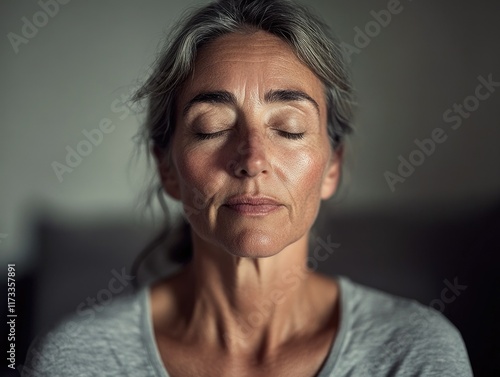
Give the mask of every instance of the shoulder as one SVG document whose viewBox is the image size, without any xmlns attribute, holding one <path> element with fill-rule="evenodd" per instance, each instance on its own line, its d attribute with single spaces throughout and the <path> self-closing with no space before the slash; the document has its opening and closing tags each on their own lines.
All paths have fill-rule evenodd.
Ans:
<svg viewBox="0 0 500 377">
<path fill-rule="evenodd" d="M 362 363 L 368 370 L 368 374 L 375 375 L 387 373 L 397 376 L 401 375 L 472 376 L 470 365 L 465 345 L 459 331 L 444 315 L 434 309 L 421 304 L 416 301 L 396 296 L 352 282 L 348 279 L 342 278 L 341 284 L 346 296 L 346 309 L 345 313 L 351 345 L 356 348 L 356 354 L 363 354 Z"/>
<path fill-rule="evenodd" d="M 23 371 L 23 376 L 33 376 L 104 375 L 109 376 L 120 375 L 120 364 L 129 357 L 134 361 L 137 349 L 141 349 L 142 331 L 141 324 L 143 320 L 144 312 L 143 303 L 146 290 L 142 289 L 133 295 L 117 298 L 105 306 L 87 306 L 59 324 L 45 335 L 35 340 L 30 347 Z"/>
</svg>

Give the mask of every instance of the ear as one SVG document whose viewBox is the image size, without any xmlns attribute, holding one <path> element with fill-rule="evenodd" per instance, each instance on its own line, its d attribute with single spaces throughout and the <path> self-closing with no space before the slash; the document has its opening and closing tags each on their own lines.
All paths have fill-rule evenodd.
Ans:
<svg viewBox="0 0 500 377">
<path fill-rule="evenodd" d="M 326 200 L 330 198 L 336 191 L 340 180 L 341 170 L 343 155 L 343 147 L 340 147 L 338 150 L 333 152 L 329 162 L 329 166 L 328 167 L 322 183 L 321 190 L 321 199 Z"/>
<path fill-rule="evenodd" d="M 152 147 L 152 153 L 155 159 L 158 172 L 163 188 L 168 195 L 177 200 L 181 200 L 178 177 L 177 172 L 173 164 L 171 159 L 166 156 L 165 152 L 156 146 Z"/>
</svg>

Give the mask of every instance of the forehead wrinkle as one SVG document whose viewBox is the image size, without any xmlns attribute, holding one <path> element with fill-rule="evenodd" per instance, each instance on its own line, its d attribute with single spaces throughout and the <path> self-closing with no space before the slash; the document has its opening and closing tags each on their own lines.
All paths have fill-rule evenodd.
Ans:
<svg viewBox="0 0 500 377">
<path fill-rule="evenodd" d="M 303 64 L 289 45 L 278 37 L 270 33 L 263 31 L 248 33 L 231 33 L 217 38 L 201 48 L 198 53 L 196 65 L 198 69 L 202 68 L 206 69 L 221 63 L 236 63 L 255 64 L 264 63 L 268 65 L 272 62 L 268 61 L 271 54 L 273 58 L 272 61 L 273 65 L 278 61 L 282 61 L 286 65 L 292 64 L 299 68 L 309 68 Z M 217 61 L 210 64 L 205 64 L 211 61 L 210 55 L 217 55 Z M 245 37 L 245 48 L 242 49 L 241 37 Z"/>
<path fill-rule="evenodd" d="M 217 38 L 207 44 L 200 49 L 199 54 L 201 55 L 205 54 L 209 49 L 216 53 L 229 54 L 233 53 L 232 49 L 241 52 L 241 37 L 245 37 L 245 53 L 257 53 L 257 55 L 267 57 L 268 53 L 262 52 L 270 48 L 281 48 L 285 47 L 291 51 L 293 50 L 291 48 L 287 43 L 276 36 L 270 33 L 261 30 L 253 33 L 238 33 L 236 32 L 224 35 Z"/>
<path fill-rule="evenodd" d="M 234 33 L 219 37 L 201 48 L 198 54 L 188 87 L 190 97 L 204 91 L 211 91 L 226 90 L 232 92 L 237 98 L 240 104 L 245 103 L 249 105 L 257 103 L 261 104 L 265 101 L 264 97 L 266 92 L 270 90 L 297 90 L 305 92 L 317 102 L 321 111 L 320 118 L 324 117 L 323 109 L 326 105 L 326 99 L 322 82 L 310 68 L 298 58 L 292 48 L 278 37 L 263 31 L 251 33 Z M 245 69 L 245 65 L 256 66 Z"/>
</svg>

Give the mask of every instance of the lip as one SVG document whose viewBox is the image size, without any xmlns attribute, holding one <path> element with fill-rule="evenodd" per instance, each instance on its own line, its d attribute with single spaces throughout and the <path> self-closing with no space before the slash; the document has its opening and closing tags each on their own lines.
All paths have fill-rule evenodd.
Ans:
<svg viewBox="0 0 500 377">
<path fill-rule="evenodd" d="M 224 206 L 232 210 L 244 215 L 255 215 L 259 216 L 266 215 L 279 209 L 283 205 L 276 200 L 270 197 L 264 196 L 256 196 L 245 195 L 241 196 L 234 196 L 229 198 L 224 204 Z"/>
</svg>

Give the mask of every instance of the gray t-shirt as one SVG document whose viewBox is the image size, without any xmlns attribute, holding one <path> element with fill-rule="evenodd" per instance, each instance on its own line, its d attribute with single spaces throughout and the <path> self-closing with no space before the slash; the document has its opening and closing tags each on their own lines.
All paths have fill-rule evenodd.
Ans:
<svg viewBox="0 0 500 377">
<path fill-rule="evenodd" d="M 340 284 L 340 327 L 329 353 L 317 377 L 368 376 L 427 376 L 452 377 L 472 376 L 468 355 L 460 333 L 441 313 L 411 300 L 400 298 L 353 282 L 345 277 L 337 277 Z M 64 322 L 42 339 L 33 343 L 30 349 L 22 376 L 101 376 L 148 376 L 169 377 L 162 363 L 153 334 L 149 300 L 149 287 L 144 287 L 134 295 L 118 299 L 107 306 L 102 312 L 76 316 Z"/>
</svg>

